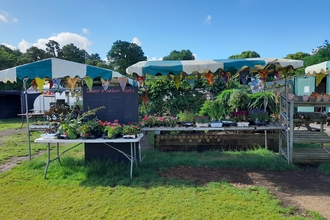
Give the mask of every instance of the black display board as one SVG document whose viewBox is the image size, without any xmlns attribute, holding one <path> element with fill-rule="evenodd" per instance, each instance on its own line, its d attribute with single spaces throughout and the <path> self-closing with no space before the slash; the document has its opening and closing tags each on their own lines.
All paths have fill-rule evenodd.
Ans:
<svg viewBox="0 0 330 220">
<path fill-rule="evenodd" d="M 96 112 L 96 115 L 99 120 L 112 122 L 117 119 L 120 124 L 136 123 L 139 119 L 138 114 L 138 87 L 132 86 L 126 86 L 125 91 L 119 86 L 113 87 L 109 87 L 105 91 L 102 86 L 93 86 L 92 90 L 89 90 L 88 87 L 83 87 L 83 105 L 84 111 L 91 109 L 97 108 L 101 106 L 106 107 Z"/>
</svg>

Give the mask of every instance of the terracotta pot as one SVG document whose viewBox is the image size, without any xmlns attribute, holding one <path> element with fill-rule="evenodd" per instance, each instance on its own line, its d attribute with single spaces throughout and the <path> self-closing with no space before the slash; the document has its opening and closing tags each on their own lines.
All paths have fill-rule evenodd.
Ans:
<svg viewBox="0 0 330 220">
<path fill-rule="evenodd" d="M 316 94 L 316 101 L 318 102 L 322 100 L 323 99 L 323 95 L 322 94 L 318 94 L 317 96 Z"/>
<path fill-rule="evenodd" d="M 326 102 L 330 101 L 330 94 L 324 94 L 323 97 L 323 101 Z"/>
<path fill-rule="evenodd" d="M 311 95 L 309 96 L 309 100 L 307 101 L 311 102 L 315 102 L 317 97 L 314 93 L 313 95 Z"/>
</svg>

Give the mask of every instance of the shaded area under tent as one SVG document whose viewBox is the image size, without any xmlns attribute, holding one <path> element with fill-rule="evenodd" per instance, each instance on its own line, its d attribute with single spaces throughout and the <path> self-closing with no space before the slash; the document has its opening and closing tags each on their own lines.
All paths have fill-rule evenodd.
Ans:
<svg viewBox="0 0 330 220">
<path fill-rule="evenodd" d="M 15 90 L 10 90 L 6 91 L 0 91 L 0 119 L 15 118 L 17 117 L 17 114 L 24 113 L 26 112 L 25 100 L 25 96 L 23 91 Z M 33 105 L 35 100 L 41 93 L 28 93 L 27 96 L 28 110 L 33 109 Z"/>
</svg>

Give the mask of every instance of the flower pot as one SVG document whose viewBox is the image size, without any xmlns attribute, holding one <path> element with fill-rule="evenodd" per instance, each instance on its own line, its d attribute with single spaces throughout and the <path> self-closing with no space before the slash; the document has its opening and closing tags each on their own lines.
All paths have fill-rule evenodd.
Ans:
<svg viewBox="0 0 330 220">
<path fill-rule="evenodd" d="M 293 100 L 295 96 L 294 94 L 290 93 L 287 94 L 287 99 L 289 100 Z"/>
<path fill-rule="evenodd" d="M 316 101 L 319 102 L 323 99 L 323 95 L 322 94 L 318 94 L 317 96 L 316 94 Z"/>
<path fill-rule="evenodd" d="M 304 95 L 302 98 L 303 103 L 304 102 L 307 102 L 309 100 L 309 96 L 308 95 Z"/>
<path fill-rule="evenodd" d="M 324 94 L 323 97 L 323 101 L 326 102 L 330 101 L 330 94 Z"/>
<path fill-rule="evenodd" d="M 132 135 L 126 134 L 125 135 L 124 133 L 123 138 L 128 139 L 133 139 L 137 138 L 137 134 Z"/>
<path fill-rule="evenodd" d="M 246 127 L 250 126 L 249 125 L 249 122 L 243 122 L 243 126 Z"/>
<path fill-rule="evenodd" d="M 244 127 L 245 123 L 243 122 L 237 122 L 237 127 Z"/>
<path fill-rule="evenodd" d="M 222 127 L 223 125 L 223 123 L 219 122 L 211 122 L 210 125 L 212 127 Z"/>
<path fill-rule="evenodd" d="M 207 127 L 210 125 L 207 123 L 196 123 L 196 127 Z"/>
</svg>

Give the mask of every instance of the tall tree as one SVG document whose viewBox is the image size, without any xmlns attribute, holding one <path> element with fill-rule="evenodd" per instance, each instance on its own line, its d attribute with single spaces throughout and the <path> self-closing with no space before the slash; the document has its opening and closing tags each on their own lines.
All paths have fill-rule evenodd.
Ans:
<svg viewBox="0 0 330 220">
<path fill-rule="evenodd" d="M 248 58 L 259 58 L 260 56 L 257 52 L 253 51 L 244 51 L 240 54 L 233 55 L 228 57 L 229 59 L 233 59 Z"/>
<path fill-rule="evenodd" d="M 191 51 L 188 49 L 186 50 L 182 50 L 180 51 L 174 50 L 167 56 L 163 57 L 163 60 L 195 60 L 195 58 Z"/>
<path fill-rule="evenodd" d="M 284 58 L 289 59 L 302 60 L 306 57 L 311 56 L 310 54 L 301 52 L 297 52 L 293 54 L 289 54 Z"/>
<path fill-rule="evenodd" d="M 77 47 L 72 43 L 69 44 L 64 46 L 63 47 L 61 51 L 62 56 L 61 58 L 71 61 L 81 63 L 85 63 L 86 58 L 88 55 L 88 54 L 84 49 L 80 49 Z"/>
<path fill-rule="evenodd" d="M 48 54 L 46 53 L 47 52 L 34 46 L 33 46 L 29 48 L 24 55 L 28 61 L 29 62 L 33 62 L 48 58 Z"/>
<path fill-rule="evenodd" d="M 148 58 L 145 56 L 143 51 L 141 47 L 134 43 L 131 43 L 124 41 L 117 40 L 113 45 L 109 52 L 107 54 L 107 59 L 109 60 L 111 69 L 113 69 L 121 73 L 122 74 L 126 74 L 126 68 L 140 61 L 144 61 Z"/>
<path fill-rule="evenodd" d="M 86 58 L 85 63 L 89 65 L 101 67 L 107 66 L 108 65 L 104 62 L 106 61 L 102 61 L 101 58 L 98 53 L 93 54 L 92 52 L 92 54 L 88 54 Z"/>
<path fill-rule="evenodd" d="M 56 57 L 61 58 L 62 56 L 61 48 L 60 47 L 59 43 L 53 40 L 49 40 L 49 41 L 46 45 L 46 51 L 50 58 L 51 57 Z"/>
<path fill-rule="evenodd" d="M 24 64 L 19 62 L 19 58 L 23 55 L 22 54 L 19 50 L 13 50 L 10 48 L 4 45 L 0 45 L 0 70 L 1 70 L 13 67 L 17 65 Z"/>
</svg>

